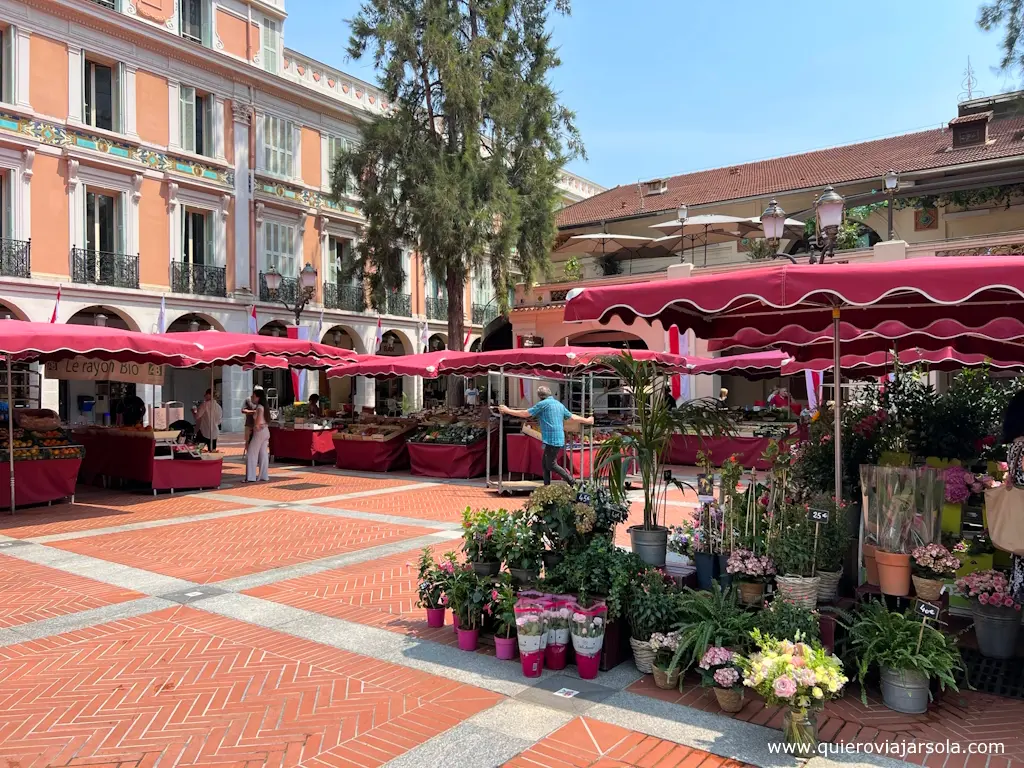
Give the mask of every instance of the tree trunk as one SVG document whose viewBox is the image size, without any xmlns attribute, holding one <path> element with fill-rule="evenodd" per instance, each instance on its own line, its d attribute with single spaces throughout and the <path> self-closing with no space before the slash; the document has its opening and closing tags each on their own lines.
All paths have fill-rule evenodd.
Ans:
<svg viewBox="0 0 1024 768">
<path fill-rule="evenodd" d="M 446 287 L 448 303 L 448 338 L 447 349 L 457 351 L 463 351 L 465 342 L 465 288 L 466 284 L 465 273 L 449 266 L 446 275 Z M 451 375 L 448 382 L 447 403 L 449 407 L 460 407 L 463 403 L 463 376 Z"/>
</svg>

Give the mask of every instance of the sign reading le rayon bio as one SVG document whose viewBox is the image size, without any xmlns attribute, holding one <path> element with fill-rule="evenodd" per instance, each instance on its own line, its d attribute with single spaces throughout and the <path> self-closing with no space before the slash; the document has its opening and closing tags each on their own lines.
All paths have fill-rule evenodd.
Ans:
<svg viewBox="0 0 1024 768">
<path fill-rule="evenodd" d="M 72 359 L 45 363 L 45 374 L 47 378 L 56 379 L 130 382 L 159 385 L 164 384 L 164 366 L 155 364 L 107 361 L 98 360 L 84 357 L 77 357 Z"/>
</svg>

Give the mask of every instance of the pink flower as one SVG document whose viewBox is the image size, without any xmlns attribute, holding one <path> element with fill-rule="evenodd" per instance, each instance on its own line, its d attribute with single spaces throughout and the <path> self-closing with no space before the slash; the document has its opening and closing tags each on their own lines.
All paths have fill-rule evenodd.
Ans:
<svg viewBox="0 0 1024 768">
<path fill-rule="evenodd" d="M 789 698 L 796 694 L 797 688 L 796 682 L 792 677 L 786 676 L 781 676 L 774 681 L 773 688 L 775 695 L 781 698 Z"/>
<path fill-rule="evenodd" d="M 1007 597 L 1004 597 L 1003 602 L 1004 607 L 1012 607 L 1014 603 L 1013 598 L 1009 596 L 1005 596 Z"/>
<path fill-rule="evenodd" d="M 491 596 L 492 600 L 496 600 L 495 601 L 499 600 L 499 595 L 497 591 L 498 590 L 492 590 Z"/>
<path fill-rule="evenodd" d="M 488 538 L 492 537 L 494 532 L 494 527 L 492 526 L 488 526 L 486 534 Z"/>
<path fill-rule="evenodd" d="M 983 593 L 978 596 L 978 598 L 979 602 L 983 605 L 988 604 L 989 600 L 988 595 L 984 593 Z"/>
<path fill-rule="evenodd" d="M 440 599 L 439 601 L 440 605 L 445 606 L 448 602 L 448 596 L 443 594 Z"/>
</svg>

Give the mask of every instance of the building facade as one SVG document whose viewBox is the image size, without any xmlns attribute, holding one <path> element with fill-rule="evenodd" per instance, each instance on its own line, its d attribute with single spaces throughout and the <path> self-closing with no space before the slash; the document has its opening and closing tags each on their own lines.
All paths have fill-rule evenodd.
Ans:
<svg viewBox="0 0 1024 768">
<path fill-rule="evenodd" d="M 298 289 L 298 273 L 307 262 L 318 271 L 316 295 L 300 321 L 326 342 L 365 353 L 374 351 L 378 314 L 368 309 L 362 285 L 344 275 L 364 223 L 354 190 L 337 201 L 330 195 L 330 161 L 342 149 L 359 140 L 361 122 L 390 107 L 377 88 L 284 47 L 285 0 L 0 0 L 0 312 L 22 319 L 50 321 L 59 287 L 58 322 L 110 324 L 141 331 L 157 331 L 163 300 L 167 330 L 199 327 L 246 333 L 253 304 L 261 332 L 281 332 L 294 316 L 270 296 L 263 276 L 271 266 L 285 276 L 279 293 L 290 299 Z M 405 254 L 406 287 L 390 296 L 380 318 L 393 354 L 421 351 L 423 337 L 445 344 L 447 307 L 438 286 L 431 286 L 417 253 Z M 206 372 L 170 371 L 162 388 L 140 388 L 143 399 L 191 401 L 200 398 L 210 379 Z M 475 275 L 465 289 L 471 344 L 496 310 L 487 275 Z M 252 383 L 251 373 L 230 367 L 216 371 L 228 428 L 238 427 L 237 408 Z M 75 422 L 76 386 L 45 382 L 43 403 Z M 365 382 L 331 382 L 331 398 L 372 405 L 376 392 Z M 561 185 L 572 202 L 599 188 L 569 173 Z M 409 381 L 406 393 L 415 404 L 422 396 L 421 383 Z M 327 381 L 311 375 L 310 392 Z"/>
</svg>

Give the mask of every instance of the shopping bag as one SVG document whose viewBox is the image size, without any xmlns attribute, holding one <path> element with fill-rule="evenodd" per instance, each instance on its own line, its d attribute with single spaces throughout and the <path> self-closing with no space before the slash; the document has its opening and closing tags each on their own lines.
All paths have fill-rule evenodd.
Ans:
<svg viewBox="0 0 1024 768">
<path fill-rule="evenodd" d="M 1007 484 L 985 490 L 986 514 L 991 542 L 996 548 L 1024 557 L 1024 490 Z"/>
</svg>

